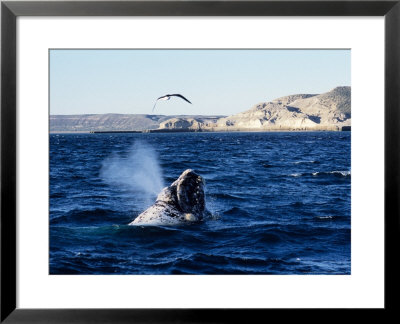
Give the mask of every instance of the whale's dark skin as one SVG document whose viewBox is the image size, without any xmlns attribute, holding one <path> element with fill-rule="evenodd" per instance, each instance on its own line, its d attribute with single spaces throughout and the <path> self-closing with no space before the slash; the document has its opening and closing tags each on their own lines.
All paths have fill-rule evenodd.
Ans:
<svg viewBox="0 0 400 324">
<path fill-rule="evenodd" d="M 141 214 L 132 222 L 128 225 L 172 225 L 190 222 L 197 222 L 202 220 L 210 214 L 206 208 L 204 188 L 205 183 L 203 178 L 190 169 L 186 169 L 169 187 L 165 187 L 158 196 L 155 203 Z"/>
</svg>

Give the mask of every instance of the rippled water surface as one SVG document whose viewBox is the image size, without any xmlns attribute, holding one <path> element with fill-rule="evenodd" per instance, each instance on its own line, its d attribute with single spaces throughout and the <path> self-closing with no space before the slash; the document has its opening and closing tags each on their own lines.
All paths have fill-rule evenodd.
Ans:
<svg viewBox="0 0 400 324">
<path fill-rule="evenodd" d="M 266 133 L 90 134 L 50 134 L 50 274 L 350 274 L 350 200 L 351 194 L 350 147 L 350 132 L 272 132 Z M 206 203 L 213 217 L 200 223 L 172 227 L 150 226 L 127 226 L 133 219 L 153 203 L 158 192 L 171 183 L 187 168 L 193 169 L 206 179 Z"/>
</svg>

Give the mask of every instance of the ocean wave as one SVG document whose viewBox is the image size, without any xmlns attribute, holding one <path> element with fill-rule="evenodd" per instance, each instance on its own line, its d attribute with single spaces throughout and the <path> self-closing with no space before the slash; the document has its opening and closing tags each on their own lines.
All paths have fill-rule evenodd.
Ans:
<svg viewBox="0 0 400 324">
<path fill-rule="evenodd" d="M 108 209 L 95 208 L 93 209 L 74 209 L 59 216 L 53 217 L 50 216 L 50 224 L 58 224 L 76 222 L 83 224 L 92 223 L 96 222 L 97 223 L 111 220 L 122 215 L 119 211 Z"/>
<path fill-rule="evenodd" d="M 238 207 L 233 207 L 223 212 L 224 215 L 228 215 L 245 216 L 250 214 L 244 209 L 239 207 Z"/>
<path fill-rule="evenodd" d="M 64 193 L 57 192 L 53 192 L 50 194 L 50 198 L 65 198 L 66 196 L 66 194 Z"/>
<path fill-rule="evenodd" d="M 322 176 L 328 176 L 345 177 L 351 177 L 351 171 L 318 171 L 314 172 L 296 173 L 289 174 L 291 175 L 288 176 L 294 177 L 311 176 L 315 177 Z"/>
<path fill-rule="evenodd" d="M 311 160 L 309 161 L 300 161 L 292 162 L 295 164 L 319 164 L 320 162 L 316 160 Z"/>
<path fill-rule="evenodd" d="M 210 198 L 223 199 L 230 200 L 234 200 L 245 201 L 246 199 L 246 198 L 231 194 L 223 193 L 207 193 L 207 196 Z"/>
<path fill-rule="evenodd" d="M 350 177 L 351 175 L 351 171 L 332 171 L 328 172 L 315 172 L 311 174 L 314 176 L 319 176 L 330 175 L 346 177 Z"/>
<path fill-rule="evenodd" d="M 238 274 L 261 273 L 268 273 L 267 269 L 269 265 L 269 263 L 267 259 L 253 257 L 233 256 L 203 253 L 201 252 L 192 254 L 189 258 L 180 258 L 175 261 L 171 269 L 171 273 L 180 273 L 184 274 L 197 273 L 199 272 L 209 274 Z"/>
<path fill-rule="evenodd" d="M 177 258 L 171 265 L 170 271 L 174 274 L 193 274 L 197 273 L 216 274 L 272 274 L 282 272 L 282 269 L 289 267 L 298 265 L 298 261 L 287 260 L 280 258 L 272 257 L 250 256 L 246 256 L 238 254 L 234 255 L 214 254 L 199 252 L 191 255 L 187 258 Z"/>
<path fill-rule="evenodd" d="M 295 207 L 301 207 L 305 206 L 305 203 L 303 202 L 298 201 L 290 203 L 290 206 Z"/>
<path fill-rule="evenodd" d="M 321 221 L 326 220 L 333 220 L 337 218 L 336 216 L 319 216 L 315 218 L 319 219 L 317 220 L 323 220 Z"/>
<path fill-rule="evenodd" d="M 275 165 L 267 163 L 263 163 L 262 166 L 265 168 L 270 168 L 277 167 L 277 165 Z"/>
</svg>

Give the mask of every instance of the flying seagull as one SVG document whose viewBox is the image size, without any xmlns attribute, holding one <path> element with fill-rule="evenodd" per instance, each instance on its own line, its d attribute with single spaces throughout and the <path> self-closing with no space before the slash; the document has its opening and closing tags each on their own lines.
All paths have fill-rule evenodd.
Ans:
<svg viewBox="0 0 400 324">
<path fill-rule="evenodd" d="M 173 96 L 179 97 L 189 103 L 192 104 L 190 101 L 180 94 L 168 94 L 163 96 L 162 96 L 157 99 L 153 107 L 152 112 L 153 112 L 156 105 L 159 99 L 160 100 L 171 100 L 169 99 Z"/>
</svg>

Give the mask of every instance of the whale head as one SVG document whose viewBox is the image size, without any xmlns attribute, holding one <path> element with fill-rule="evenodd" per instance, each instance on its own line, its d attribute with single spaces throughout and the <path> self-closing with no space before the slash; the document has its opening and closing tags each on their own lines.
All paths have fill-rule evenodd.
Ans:
<svg viewBox="0 0 400 324">
<path fill-rule="evenodd" d="M 204 190 L 205 184 L 205 180 L 192 169 L 187 169 L 168 187 L 164 188 L 162 192 L 158 195 L 157 200 L 159 202 L 164 202 L 175 207 L 180 212 L 186 215 L 187 220 L 201 220 L 206 212 L 207 214 L 205 199 L 205 194 Z"/>
<path fill-rule="evenodd" d="M 206 215 L 210 215 L 206 208 L 204 187 L 205 189 L 205 182 L 203 178 L 191 169 L 187 169 L 169 186 L 164 188 L 157 197 L 156 202 L 150 207 L 136 218 L 131 224 L 174 224 L 187 221 L 192 222 L 201 221 Z"/>
<path fill-rule="evenodd" d="M 177 202 L 182 212 L 187 213 L 198 215 L 202 215 L 205 210 L 205 195 L 204 190 L 205 182 L 203 178 L 192 170 L 187 168 L 180 176 L 171 186 L 176 186 L 176 192 Z"/>
</svg>

